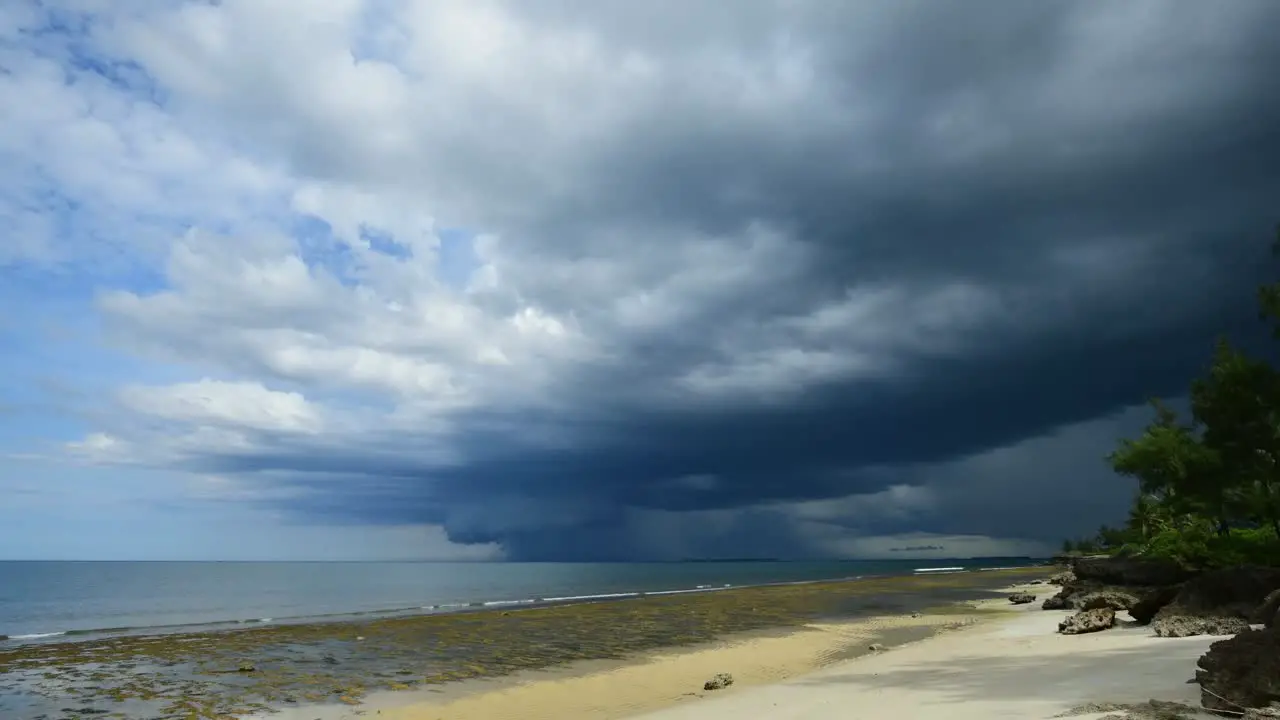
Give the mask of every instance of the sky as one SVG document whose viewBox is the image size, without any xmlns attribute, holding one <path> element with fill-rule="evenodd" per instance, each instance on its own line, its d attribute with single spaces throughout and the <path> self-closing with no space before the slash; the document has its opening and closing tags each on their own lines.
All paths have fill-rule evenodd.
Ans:
<svg viewBox="0 0 1280 720">
<path fill-rule="evenodd" d="M 1279 3 L 1155 1 L 667 0 L 314 0 L 303 5 L 252 0 L 11 0 L 0 7 L 0 559 L 202 559 L 662 560 L 688 557 L 875 558 L 929 553 L 942 557 L 1039 554 L 1123 516 L 1134 486 L 1106 468 L 1105 453 L 1149 421 L 1148 397 L 1181 398 L 1221 332 L 1248 342 L 1257 335 L 1253 288 L 1272 274 L 1267 245 L 1280 214 Z"/>
</svg>

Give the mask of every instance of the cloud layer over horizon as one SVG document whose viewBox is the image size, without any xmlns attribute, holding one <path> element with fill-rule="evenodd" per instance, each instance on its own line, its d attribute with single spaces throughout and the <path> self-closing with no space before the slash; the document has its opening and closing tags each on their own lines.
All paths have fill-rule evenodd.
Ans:
<svg viewBox="0 0 1280 720">
<path fill-rule="evenodd" d="M 1146 421 L 1145 398 L 1181 395 L 1219 332 L 1253 337 L 1253 287 L 1267 276 L 1267 237 L 1280 209 L 1280 95 L 1267 68 L 1280 67 L 1280 5 L 1264 0 L 1215 5 L 1099 1 L 962 3 L 777 1 L 571 4 L 552 0 L 325 0 L 301 15 L 270 2 L 12 2 L 0 11 L 0 220 L 0 340 L 9 350 L 0 367 L 0 489 L 21 500 L 26 530 L 0 532 L 0 555 L 82 554 L 94 544 L 32 539 L 39 518 L 90 517 L 108 495 L 142 536 L 162 542 L 187 515 L 211 533 L 173 552 L 217 555 L 217 527 L 253 527 L 250 555 L 278 543 L 284 555 L 602 560 L 700 556 L 893 557 L 905 546 L 943 545 L 942 556 L 1031 554 L 1122 515 L 1132 489 L 1108 472 L 1101 456 Z M 142 541 L 106 553 L 138 554 Z"/>
</svg>

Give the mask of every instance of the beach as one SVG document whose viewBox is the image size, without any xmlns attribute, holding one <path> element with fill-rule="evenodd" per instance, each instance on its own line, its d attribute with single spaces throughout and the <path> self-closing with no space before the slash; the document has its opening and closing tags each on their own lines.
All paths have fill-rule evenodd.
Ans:
<svg viewBox="0 0 1280 720">
<path fill-rule="evenodd" d="M 86 642 L 27 645 L 0 653 L 0 701 L 6 720 L 88 717 L 243 720 L 724 720 L 746 717 L 826 719 L 875 718 L 1114 718 L 1116 708 L 1155 700 L 1199 705 L 1199 687 L 1186 682 L 1195 674 L 1196 659 L 1219 637 L 1160 638 L 1126 620 L 1104 633 L 1068 636 L 1055 632 L 1069 611 L 1042 610 L 1040 601 L 1059 590 L 1042 582 L 1052 569 L 1037 567 L 747 588 L 521 609 L 253 628 L 243 630 L 109 638 Z M 1007 597 L 1015 591 L 1037 595 L 1037 601 L 1014 606 Z M 703 684 L 725 673 L 733 680 L 724 688 L 708 689 Z"/>
<path fill-rule="evenodd" d="M 1070 612 L 1041 610 L 1038 603 L 1014 607 L 1001 598 L 964 604 L 949 614 L 871 618 L 847 623 L 813 624 L 784 635 L 737 639 L 694 649 L 653 653 L 612 666 L 567 668 L 542 678 L 528 676 L 460 697 L 381 707 L 374 701 L 364 709 L 384 720 L 574 720 L 628 718 L 639 720 L 734 720 L 753 717 L 855 720 L 859 718 L 1028 719 L 1062 717 L 1097 720 L 1129 705 L 1141 708 L 1152 700 L 1199 705 L 1199 687 L 1186 681 L 1194 675 L 1196 659 L 1219 637 L 1156 638 L 1145 627 L 1121 626 L 1104 633 L 1076 636 L 1057 635 L 1057 624 Z M 717 673 L 732 673 L 735 683 L 726 689 L 705 692 L 700 685 Z M 1038 585 L 1018 589 L 1044 593 L 1046 586 Z M 883 650 L 868 651 L 870 642 L 883 642 Z M 894 632 L 905 632 L 899 644 L 890 639 Z M 301 713 L 277 716 L 284 720 L 304 717 Z M 328 717 L 358 717 L 337 712 Z"/>
<path fill-rule="evenodd" d="M 238 628 L 144 634 L 118 633 L 74 642 L 57 638 L 0 648 L 0 716 L 8 720 L 51 720 L 74 717 L 155 718 L 356 718 L 380 713 L 414 718 L 413 712 L 446 704 L 454 717 L 612 717 L 624 717 L 685 701 L 715 672 L 732 672 L 738 688 L 787 680 L 865 652 L 872 642 L 895 646 L 974 621 L 989 612 L 964 603 L 996 597 L 999 586 L 1048 574 L 1044 567 L 1002 570 L 934 573 L 713 590 L 596 601 L 379 618 L 355 621 L 286 624 L 252 623 Z"/>
<path fill-rule="evenodd" d="M 284 720 L 352 720 L 372 713 L 387 720 L 424 720 L 444 717 L 453 720 L 549 720 L 561 718 L 623 718 L 711 695 L 702 688 L 704 681 L 721 672 L 730 671 L 738 688 L 785 681 L 850 658 L 870 653 L 870 645 L 913 642 L 945 629 L 976 623 L 978 615 L 959 608 L 838 623 L 815 623 L 784 631 L 748 633 L 693 647 L 650 651 L 620 660 L 584 662 L 487 681 L 470 681 L 438 690 L 409 703 L 403 693 L 372 694 L 359 708 L 297 708 L 266 716 Z"/>
</svg>

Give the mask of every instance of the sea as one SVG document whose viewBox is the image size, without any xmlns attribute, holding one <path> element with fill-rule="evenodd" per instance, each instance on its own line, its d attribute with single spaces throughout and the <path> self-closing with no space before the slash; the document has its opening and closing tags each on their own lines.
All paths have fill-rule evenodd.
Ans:
<svg viewBox="0 0 1280 720">
<path fill-rule="evenodd" d="M 300 623 L 394 615 L 471 611 L 524 605 L 601 601 L 654 594 L 713 591 L 726 588 L 958 570 L 979 570 L 1039 564 L 1033 558 L 980 558 L 970 559 L 890 560 L 789 562 L 771 561 L 706 561 L 647 563 L 497 563 L 383 562 L 122 562 L 0 561 L 0 646 L 88 639 L 109 635 L 177 632 L 270 623 Z"/>
</svg>

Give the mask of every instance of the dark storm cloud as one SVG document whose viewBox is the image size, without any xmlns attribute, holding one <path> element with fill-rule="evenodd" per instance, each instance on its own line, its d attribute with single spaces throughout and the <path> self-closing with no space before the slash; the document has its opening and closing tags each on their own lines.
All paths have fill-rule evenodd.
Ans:
<svg viewBox="0 0 1280 720">
<path fill-rule="evenodd" d="M 765 500 L 825 498 L 878 490 L 874 479 L 833 473 L 851 466 L 942 461 L 1009 444 L 1158 396 L 1178 395 L 1205 361 L 1210 340 L 1220 332 L 1252 336 L 1252 286 L 1265 277 L 1265 241 L 1280 198 L 1280 94 L 1270 87 L 1265 68 L 1280 65 L 1280 51 L 1257 26 L 1242 29 L 1236 62 L 1220 63 L 1221 78 L 1192 77 L 1177 111 L 1138 119 L 1108 118 L 1104 108 L 1124 98 L 1084 95 L 1078 101 L 1100 108 L 1096 121 L 1082 126 L 1017 124 L 1030 115 L 1025 106 L 1064 48 L 1056 11 L 1042 11 L 1023 18 L 943 11 L 938 17 L 922 11 L 883 53 L 880 85 L 859 94 L 886 104 L 880 148 L 897 166 L 866 172 L 836 142 L 790 154 L 785 133 L 771 149 L 770 138 L 695 136 L 657 150 L 640 137 L 633 158 L 607 160 L 626 188 L 599 212 L 674 215 L 711 231 L 763 218 L 793 230 L 820 249 L 822 274 L 807 279 L 808 290 L 835 290 L 870 278 L 965 276 L 1013 287 L 1055 283 L 1042 261 L 1046 249 L 1094 242 L 1121 255 L 1129 243 L 1151 243 L 1157 249 L 1143 265 L 1129 269 L 1122 293 L 1093 304 L 1087 277 L 1064 290 L 1064 300 L 1088 313 L 1029 336 L 978 338 L 974 356 L 914 362 L 908 382 L 829 387 L 786 408 L 695 417 L 627 418 L 616 431 L 630 443 L 561 456 L 525 455 L 469 467 L 445 485 L 459 493 L 535 493 L 541 497 L 597 497 L 603 506 L 634 505 L 676 509 L 746 506 Z M 949 167 L 931 163 L 915 145 L 917 126 L 962 91 L 1002 110 L 991 118 L 1008 123 L 1012 140 L 1000 154 Z M 930 527 L 941 531 L 1032 536 L 1044 523 L 1015 527 L 979 502 Z M 678 491 L 660 481 L 699 472 L 728 479 L 717 491 Z M 1162 57 L 1172 74 L 1201 62 L 1168 36 Z M 746 178 L 755 202 L 718 202 L 717 192 L 729 178 Z M 541 539 L 534 554 L 569 552 L 578 540 L 563 531 Z M 506 539 L 500 530 L 475 539 Z"/>
<path fill-rule="evenodd" d="M 287 502 L 290 510 L 356 522 L 444 522 L 457 542 L 499 541 L 517 558 L 609 558 L 664 554 L 653 538 L 675 532 L 701 551 L 743 555 L 817 552 L 813 533 L 832 526 L 863 534 L 919 530 L 1047 539 L 1112 517 L 1128 495 L 1091 459 L 1074 479 L 1029 464 L 1016 483 L 946 471 L 949 464 L 1121 411 L 1152 396 L 1182 395 L 1221 331 L 1257 343 L 1252 288 L 1272 274 L 1266 253 L 1270 229 L 1280 217 L 1280 93 L 1272 76 L 1280 63 L 1280 4 L 1242 2 L 1215 6 L 1216 17 L 1172 14 L 1173 4 L 976 2 L 907 4 L 773 3 L 591 6 L 537 2 L 521 8 L 539 23 L 571 23 L 621 46 L 636 45 L 677 63 L 708 49 L 743 57 L 787 50 L 809 59 L 794 112 L 737 117 L 696 77 L 674 87 L 666 111 L 638 114 L 626 137 L 566 162 L 579 181 L 568 194 L 529 188 L 530 203 L 509 202 L 478 219 L 517 239 L 509 251 L 533 265 L 611 252 L 650 237 L 635 259 L 665 256 L 681 232 L 736 235 L 758 225 L 777 229 L 803 249 L 804 259 L 756 296 L 709 303 L 676 332 L 620 336 L 612 350 L 624 361 L 587 365 L 555 386 L 567 409 L 542 415 L 496 410 L 461 416 L 463 464 L 426 468 L 401 454 L 372 452 L 368 446 L 294 447 L 199 458 L 199 469 L 227 472 L 281 471 L 311 485 L 310 472 L 353 473 L 362 480 Z M 920 295 L 955 281 L 988 292 L 1001 303 L 996 317 L 965 328 L 935 351 L 909 347 L 893 353 L 893 372 L 822 382 L 783 400 L 665 406 L 635 402 L 651 380 L 752 347 L 779 316 L 807 313 L 860 287 L 886 283 Z M 772 504 L 871 495 L 901 483 L 925 486 L 949 509 L 900 518 L 826 518 L 815 531 Z M 603 311 L 583 305 L 574 283 L 552 274 L 523 278 L 523 290 L 553 311 L 575 311 L 589 327 Z M 1080 498 L 1062 506 L 1089 518 L 1042 518 L 1044 488 L 1079 482 Z M 456 181 L 502 192 L 520 184 L 479 162 Z M 575 442 L 547 448 L 520 438 L 543 423 L 566 423 Z M 720 513 L 716 532 L 691 529 L 700 513 Z M 1098 437 L 1078 450 L 1098 459 Z"/>
</svg>

